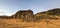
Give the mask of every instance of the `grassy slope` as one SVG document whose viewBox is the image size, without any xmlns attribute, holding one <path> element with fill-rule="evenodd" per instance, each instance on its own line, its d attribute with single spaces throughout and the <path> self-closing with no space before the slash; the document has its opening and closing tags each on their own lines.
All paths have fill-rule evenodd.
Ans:
<svg viewBox="0 0 60 28">
<path fill-rule="evenodd" d="M 0 19 L 0 28 L 60 28 L 60 20 L 42 20 L 40 22 L 22 22 L 20 21 L 21 19 Z M 48 22 L 48 21 L 50 21 Z M 47 23 L 48 23 L 48 24 Z"/>
</svg>

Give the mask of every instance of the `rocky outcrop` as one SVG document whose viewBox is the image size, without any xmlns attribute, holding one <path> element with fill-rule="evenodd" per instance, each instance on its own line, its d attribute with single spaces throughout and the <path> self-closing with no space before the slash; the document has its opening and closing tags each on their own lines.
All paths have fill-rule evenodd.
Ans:
<svg viewBox="0 0 60 28">
<path fill-rule="evenodd" d="M 33 11 L 31 10 L 21 10 L 16 13 L 17 14 L 12 15 L 13 18 L 17 18 L 18 19 L 30 17 L 33 15 Z"/>
<path fill-rule="evenodd" d="M 11 16 L 13 19 L 19 19 L 28 20 L 28 21 L 33 19 L 33 11 L 31 10 L 21 10 L 19 11 L 15 14 Z"/>
<path fill-rule="evenodd" d="M 31 10 L 21 10 L 17 12 L 13 15 L 11 16 L 0 16 L 0 20 L 1 18 L 4 19 L 22 19 L 24 21 L 32 21 L 34 19 L 33 16 L 33 11 Z"/>
</svg>

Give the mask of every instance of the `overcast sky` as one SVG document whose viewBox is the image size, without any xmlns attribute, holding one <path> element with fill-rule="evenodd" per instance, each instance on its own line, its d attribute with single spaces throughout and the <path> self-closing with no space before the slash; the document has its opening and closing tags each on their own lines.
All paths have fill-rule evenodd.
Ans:
<svg viewBox="0 0 60 28">
<path fill-rule="evenodd" d="M 33 10 L 34 14 L 39 12 L 46 11 L 53 8 L 60 8 L 60 0 L 0 0 L 0 15 L 11 15 L 15 13 L 19 10 L 26 10 L 30 9 Z"/>
</svg>

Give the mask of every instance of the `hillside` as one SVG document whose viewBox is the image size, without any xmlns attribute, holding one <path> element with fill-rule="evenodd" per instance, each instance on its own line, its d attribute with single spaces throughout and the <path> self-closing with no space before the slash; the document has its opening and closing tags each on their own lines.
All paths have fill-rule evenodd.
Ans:
<svg viewBox="0 0 60 28">
<path fill-rule="evenodd" d="M 54 9 L 52 9 L 47 11 L 38 13 L 34 15 L 36 19 L 60 19 L 60 9 L 58 8 Z"/>
<path fill-rule="evenodd" d="M 60 9 L 58 8 L 54 8 L 56 9 L 47 10 L 49 11 L 40 12 L 34 15 L 32 10 L 23 10 L 17 11 L 14 15 L 10 16 L 0 16 L 0 28 L 60 28 Z"/>
<path fill-rule="evenodd" d="M 49 15 L 60 15 L 60 8 L 54 8 L 56 9 L 48 10 L 47 13 Z"/>
<path fill-rule="evenodd" d="M 49 11 L 40 12 L 34 15 L 32 10 L 23 10 L 17 11 L 14 15 L 10 16 L 0 16 L 0 18 L 7 19 L 22 19 L 24 22 L 24 20 L 27 21 L 33 21 L 37 20 L 41 19 L 39 20 L 44 19 L 59 19 L 60 15 L 60 8 L 54 8 L 56 9 L 47 10 Z M 43 19 L 43 17 L 44 17 L 44 18 Z"/>
<path fill-rule="evenodd" d="M 59 17 L 60 13 L 60 9 L 58 8 L 54 8 L 56 9 L 47 10 L 49 11 L 40 12 L 34 15 L 32 10 L 23 10 L 17 11 L 14 15 L 10 16 L 0 16 L 0 18 L 1 18 L 5 19 L 3 18 L 8 19 L 13 19 L 11 18 L 16 19 L 22 19 L 26 21 L 26 20 L 31 21 L 40 20 L 38 19 L 42 20 L 40 19 L 59 19 L 56 17 Z M 45 18 L 43 18 L 43 17 L 44 17 Z"/>
</svg>

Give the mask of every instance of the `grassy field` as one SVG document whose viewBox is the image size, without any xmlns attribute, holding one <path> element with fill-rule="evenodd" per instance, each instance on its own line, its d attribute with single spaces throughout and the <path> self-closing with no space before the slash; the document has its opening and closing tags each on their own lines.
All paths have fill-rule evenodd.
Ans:
<svg viewBox="0 0 60 28">
<path fill-rule="evenodd" d="M 39 22 L 22 22 L 22 20 L 20 19 L 0 19 L 0 28 L 60 28 L 60 20 L 42 20 Z"/>
</svg>

